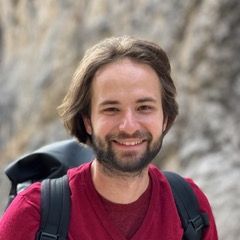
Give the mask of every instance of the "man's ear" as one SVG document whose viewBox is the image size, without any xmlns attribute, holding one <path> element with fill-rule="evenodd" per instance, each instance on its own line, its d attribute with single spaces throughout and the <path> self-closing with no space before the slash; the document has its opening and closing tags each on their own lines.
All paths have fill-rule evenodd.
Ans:
<svg viewBox="0 0 240 240">
<path fill-rule="evenodd" d="M 82 117 L 86 131 L 90 136 L 92 133 L 92 126 L 90 118 L 87 116 L 82 116 Z"/>
<path fill-rule="evenodd" d="M 164 133 L 167 127 L 168 121 L 168 117 L 164 117 L 163 122 L 163 131 Z"/>
</svg>

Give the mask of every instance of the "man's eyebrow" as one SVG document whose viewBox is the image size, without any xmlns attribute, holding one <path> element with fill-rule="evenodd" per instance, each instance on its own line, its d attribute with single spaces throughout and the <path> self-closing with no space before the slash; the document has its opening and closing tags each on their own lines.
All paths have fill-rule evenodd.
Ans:
<svg viewBox="0 0 240 240">
<path fill-rule="evenodd" d="M 115 100 L 105 100 L 99 104 L 101 105 L 100 106 L 112 105 L 116 105 L 119 104 L 119 101 Z"/>
<path fill-rule="evenodd" d="M 116 100 L 106 100 L 102 101 L 99 105 L 101 106 L 112 105 L 116 105 L 120 104 L 120 102 Z M 154 103 L 158 101 L 154 98 L 150 97 L 143 97 L 145 98 L 141 98 L 136 101 L 138 103 L 152 102 Z"/>
<path fill-rule="evenodd" d="M 149 97 L 145 97 L 143 98 L 139 99 L 138 98 L 137 103 L 152 102 L 157 102 L 155 98 Z"/>
</svg>

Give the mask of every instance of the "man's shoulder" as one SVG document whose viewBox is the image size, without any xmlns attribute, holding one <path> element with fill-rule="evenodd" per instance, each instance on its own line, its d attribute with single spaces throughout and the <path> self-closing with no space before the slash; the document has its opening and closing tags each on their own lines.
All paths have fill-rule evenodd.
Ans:
<svg viewBox="0 0 240 240">
<path fill-rule="evenodd" d="M 67 171 L 67 175 L 70 183 L 70 185 L 76 181 L 84 182 L 87 176 L 88 178 L 91 175 L 90 170 L 91 166 L 91 162 L 86 162 L 88 163 L 81 164 L 80 166 L 72 168 Z"/>
<path fill-rule="evenodd" d="M 36 182 L 34 183 L 33 183 L 17 194 L 16 198 L 22 198 L 27 200 L 25 201 L 32 202 L 40 202 L 41 185 L 41 182 Z"/>
<path fill-rule="evenodd" d="M 208 203 L 207 197 L 198 185 L 193 179 L 188 177 L 182 176 L 184 180 L 188 183 L 194 192 L 198 199 L 199 203 Z M 164 174 L 164 171 L 160 170 L 157 166 L 151 164 L 149 168 L 149 171 L 150 175 L 156 179 L 161 182 L 167 182 L 167 179 Z"/>
<path fill-rule="evenodd" d="M 200 206 L 200 210 L 204 212 L 208 212 L 211 211 L 210 203 L 209 202 L 208 198 L 202 189 L 193 179 L 189 178 L 185 178 L 185 179 L 189 184 L 193 190 L 198 200 Z"/>
</svg>

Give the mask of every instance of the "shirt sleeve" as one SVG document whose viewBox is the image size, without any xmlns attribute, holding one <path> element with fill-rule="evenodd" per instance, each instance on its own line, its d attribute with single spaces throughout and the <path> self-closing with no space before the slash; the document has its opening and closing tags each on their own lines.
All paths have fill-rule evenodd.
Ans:
<svg viewBox="0 0 240 240">
<path fill-rule="evenodd" d="M 209 218 L 209 226 L 205 228 L 203 235 L 203 240 L 218 240 L 218 237 L 216 225 L 212 210 L 209 202 L 206 196 L 201 190 L 191 179 L 187 179 L 188 183 L 189 182 L 193 189 L 196 195 L 200 206 L 200 210 L 207 213 Z"/>
<path fill-rule="evenodd" d="M 0 240 L 35 240 L 37 230 L 38 232 L 40 217 L 39 213 L 40 195 L 40 184 L 34 184 L 21 193 L 19 193 L 16 197 L 0 219 Z"/>
</svg>

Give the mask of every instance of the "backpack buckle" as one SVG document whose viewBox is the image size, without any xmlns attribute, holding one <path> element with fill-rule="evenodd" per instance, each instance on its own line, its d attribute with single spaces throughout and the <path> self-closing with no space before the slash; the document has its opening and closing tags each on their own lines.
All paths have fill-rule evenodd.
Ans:
<svg viewBox="0 0 240 240">
<path fill-rule="evenodd" d="M 198 216 L 190 220 L 189 221 L 193 227 L 193 229 L 197 232 L 203 228 L 204 227 L 204 223 L 201 216 L 199 214 Z"/>
<path fill-rule="evenodd" d="M 57 235 L 52 234 L 44 232 L 41 232 L 38 238 L 38 240 L 58 240 L 59 238 L 59 236 Z"/>
</svg>

